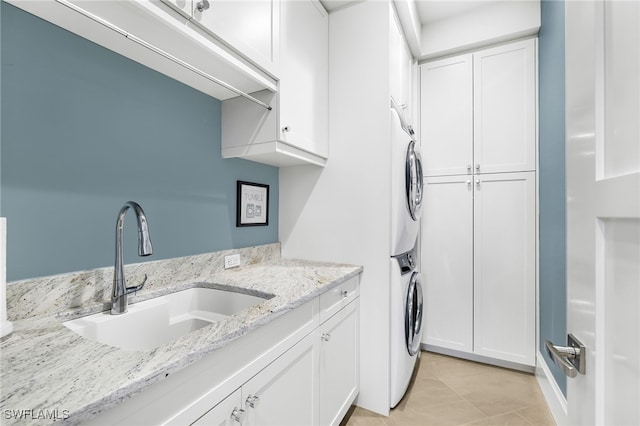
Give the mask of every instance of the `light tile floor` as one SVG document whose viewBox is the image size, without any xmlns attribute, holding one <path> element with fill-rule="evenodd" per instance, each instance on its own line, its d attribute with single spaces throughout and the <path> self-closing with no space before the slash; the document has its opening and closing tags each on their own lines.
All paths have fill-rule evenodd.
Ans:
<svg viewBox="0 0 640 426">
<path fill-rule="evenodd" d="M 445 425 L 556 425 L 548 408 L 534 375 L 423 351 L 416 375 L 405 396 L 396 408 L 392 410 L 388 418 L 357 407 L 342 424 L 348 426 Z"/>
</svg>

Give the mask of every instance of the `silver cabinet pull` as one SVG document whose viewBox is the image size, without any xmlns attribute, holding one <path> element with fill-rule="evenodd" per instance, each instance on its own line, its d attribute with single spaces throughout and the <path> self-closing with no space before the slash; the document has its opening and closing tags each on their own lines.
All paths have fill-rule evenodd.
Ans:
<svg viewBox="0 0 640 426">
<path fill-rule="evenodd" d="M 547 352 L 550 357 L 554 362 L 563 372 L 567 376 L 571 378 L 576 377 L 578 373 L 582 374 L 586 374 L 586 347 L 576 338 L 570 333 L 567 338 L 568 346 L 558 346 L 554 345 L 546 339 L 545 344 Z"/>
<path fill-rule="evenodd" d="M 467 166 L 467 172 L 469 172 L 469 174 L 472 170 L 472 166 L 473 165 L 469 164 Z"/>
<path fill-rule="evenodd" d="M 235 407 L 230 416 L 231 419 L 236 422 L 241 423 L 244 421 L 245 414 L 245 410 L 241 409 Z"/>
<path fill-rule="evenodd" d="M 475 166 L 475 170 L 478 171 L 480 171 L 480 164 L 476 164 Z"/>
<path fill-rule="evenodd" d="M 256 408 L 259 402 L 259 397 L 254 395 L 249 395 L 246 399 L 245 404 L 250 407 L 252 408 Z"/>
<path fill-rule="evenodd" d="M 340 294 L 343 298 L 347 298 L 349 293 L 347 290 L 342 290 L 341 292 L 340 290 Z"/>
<path fill-rule="evenodd" d="M 479 187 L 481 182 L 480 183 L 480 179 L 476 179 L 476 180 L 475 182 L 478 187 Z"/>
<path fill-rule="evenodd" d="M 208 0 L 200 0 L 196 5 L 196 9 L 198 12 L 202 12 L 210 8 L 210 4 Z"/>
<path fill-rule="evenodd" d="M 291 127 L 290 126 L 286 126 L 282 127 L 282 133 L 287 133 L 291 131 Z"/>
<path fill-rule="evenodd" d="M 466 181 L 467 186 L 470 187 L 471 187 L 472 182 L 471 181 L 470 179 Z"/>
<path fill-rule="evenodd" d="M 328 342 L 329 341 L 331 336 L 330 335 L 329 333 L 324 333 L 321 335 L 321 339 L 326 342 Z"/>
</svg>

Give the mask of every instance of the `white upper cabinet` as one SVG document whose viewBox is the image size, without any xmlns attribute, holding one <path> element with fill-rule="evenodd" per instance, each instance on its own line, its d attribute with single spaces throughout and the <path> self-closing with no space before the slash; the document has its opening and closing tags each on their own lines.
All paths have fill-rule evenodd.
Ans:
<svg viewBox="0 0 640 426">
<path fill-rule="evenodd" d="M 455 57 L 423 64 L 421 68 L 421 128 L 424 172 L 426 176 L 455 175 L 470 173 L 473 161 L 473 79 L 472 54 Z"/>
<path fill-rule="evenodd" d="M 279 136 L 283 141 L 324 158 L 328 156 L 328 16 L 318 1 L 282 1 L 281 6 L 281 52 L 280 65 L 279 98 L 280 117 Z"/>
<path fill-rule="evenodd" d="M 280 0 L 244 0 L 240 1 L 220 0 L 170 0 L 171 3 L 178 3 L 178 5 L 185 3 L 192 3 L 192 21 L 197 23 L 208 32 L 214 35 L 250 59 L 258 65 L 270 72 L 274 72 L 274 65 L 277 59 L 278 24 Z"/>
<path fill-rule="evenodd" d="M 403 118 L 411 124 L 413 119 L 412 113 L 413 87 L 413 70 L 414 64 L 413 57 L 407 45 L 403 31 L 396 14 L 392 9 L 390 20 L 390 96 L 402 112 Z"/>
<path fill-rule="evenodd" d="M 447 59 L 426 63 L 421 66 L 421 126 L 423 158 L 426 176 L 529 171 L 536 169 L 536 90 L 535 40 L 529 39 Z"/>
<path fill-rule="evenodd" d="M 155 70 L 220 100 L 238 96 L 238 91 L 248 93 L 263 90 L 276 91 L 276 80 L 254 63 L 230 47 L 218 37 L 208 34 L 190 19 L 196 0 L 174 0 L 170 2 L 148 1 L 41 0 L 37 1 L 17 0 L 6 0 L 11 4 L 93 42 Z"/>
<path fill-rule="evenodd" d="M 269 111 L 242 98 L 229 99 L 222 103 L 222 154 L 224 158 L 239 157 L 280 167 L 304 164 L 324 165 L 329 155 L 328 132 L 328 15 L 317 0 L 281 1 L 280 8 L 280 50 L 278 91 L 276 95 L 267 91 L 252 94 L 274 108 Z"/>
<path fill-rule="evenodd" d="M 474 166 L 477 172 L 488 173 L 536 170 L 536 94 L 535 47 L 534 40 L 530 39 L 481 51 L 474 54 Z"/>
</svg>

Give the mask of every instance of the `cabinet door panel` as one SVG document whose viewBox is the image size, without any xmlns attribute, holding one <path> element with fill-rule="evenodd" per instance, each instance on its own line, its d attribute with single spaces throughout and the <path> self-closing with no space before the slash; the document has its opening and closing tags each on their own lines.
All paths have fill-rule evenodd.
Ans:
<svg viewBox="0 0 640 426">
<path fill-rule="evenodd" d="M 421 134 L 424 169 L 425 176 L 451 175 L 472 173 L 469 168 L 473 162 L 473 87 L 472 56 L 469 54 L 421 65 Z"/>
<path fill-rule="evenodd" d="M 475 332 L 474 351 L 478 354 L 527 365 L 534 365 L 535 339 L 535 172 L 488 175 L 478 177 L 480 183 L 475 188 L 474 244 L 475 248 L 474 267 L 474 326 Z"/>
<path fill-rule="evenodd" d="M 204 426 L 236 426 L 240 424 L 230 417 L 234 410 L 241 408 L 241 390 L 238 389 L 193 423 L 191 425 Z"/>
<path fill-rule="evenodd" d="M 270 425 L 279 426 L 290 425 L 294 426 L 303 425 L 318 425 L 318 395 L 316 378 L 318 367 L 318 346 L 315 333 L 311 333 L 292 348 L 255 376 L 242 387 L 244 402 L 251 396 L 259 397 L 254 409 L 245 404 L 246 419 L 242 424 L 266 426 Z"/>
<path fill-rule="evenodd" d="M 358 313 L 358 298 L 332 317 L 319 328 L 320 338 L 320 425 L 338 425 L 346 413 L 358 392 L 359 382 L 359 370 L 358 366 L 359 358 Z"/>
<path fill-rule="evenodd" d="M 476 172 L 485 173 L 525 171 L 535 170 L 536 158 L 536 99 L 535 44 L 534 40 L 526 40 L 474 53 L 474 166 L 481 166 Z"/>
<path fill-rule="evenodd" d="M 422 272 L 424 291 L 424 319 L 422 343 L 467 352 L 473 351 L 473 199 L 472 176 L 453 176 L 449 177 L 426 178 L 425 183 L 425 207 L 423 215 L 422 246 Z"/>
<path fill-rule="evenodd" d="M 307 1 L 286 1 L 281 3 L 281 45 L 280 68 L 281 72 L 280 87 L 280 126 L 278 130 L 281 140 L 305 150 L 327 158 L 328 156 L 328 17 L 315 2 Z"/>
<path fill-rule="evenodd" d="M 397 19 L 394 13 L 390 13 L 390 26 L 389 39 L 390 57 L 389 61 L 390 65 L 390 93 L 391 97 L 396 104 L 400 106 L 403 102 L 402 77 L 402 53 L 403 37 L 398 24 Z"/>
<path fill-rule="evenodd" d="M 274 62 L 276 53 L 274 49 L 275 33 L 276 27 L 274 23 L 277 16 L 274 12 L 276 5 L 273 0 L 246 0 L 240 1 L 218 0 L 209 0 L 210 7 L 202 11 L 197 10 L 198 1 L 192 0 L 193 6 L 193 20 L 199 25 L 260 65 L 268 68 Z"/>
</svg>

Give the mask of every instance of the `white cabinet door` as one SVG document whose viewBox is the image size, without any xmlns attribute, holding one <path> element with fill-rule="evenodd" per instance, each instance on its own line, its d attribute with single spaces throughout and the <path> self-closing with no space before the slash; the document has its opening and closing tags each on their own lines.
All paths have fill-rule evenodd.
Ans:
<svg viewBox="0 0 640 426">
<path fill-rule="evenodd" d="M 317 384 L 318 358 L 318 343 L 316 333 L 311 333 L 241 387 L 246 416 L 243 425 L 276 426 L 293 425 L 318 425 L 318 395 Z"/>
<path fill-rule="evenodd" d="M 225 100 L 222 105 L 222 158 L 238 157 L 279 167 L 306 164 L 325 165 L 329 154 L 328 131 L 328 15 L 317 0 L 280 1 L 280 49 L 278 93 L 263 91 L 251 94 L 274 108 L 269 111 L 240 97 Z"/>
<path fill-rule="evenodd" d="M 405 120 L 411 125 L 415 127 L 412 122 L 412 103 L 413 97 L 412 93 L 413 83 L 412 77 L 413 63 L 413 57 L 409 49 L 405 39 L 404 33 L 395 12 L 392 7 L 392 12 L 390 15 L 390 38 L 389 42 L 390 54 L 390 94 L 392 99 L 400 109 Z"/>
<path fill-rule="evenodd" d="M 358 323 L 359 312 L 358 307 L 359 299 L 356 299 L 319 327 L 320 347 L 320 375 L 319 379 L 320 393 L 320 415 L 319 420 L 321 425 L 338 425 L 351 405 L 359 391 L 359 344 Z"/>
<path fill-rule="evenodd" d="M 242 420 L 241 403 L 241 390 L 238 389 L 219 403 L 213 408 L 193 423 L 191 425 L 204 426 L 237 426 L 241 424 L 238 420 Z"/>
<path fill-rule="evenodd" d="M 535 201 L 535 172 L 476 176 L 474 200 L 474 353 L 526 365 L 535 365 L 535 239 Z"/>
<path fill-rule="evenodd" d="M 261 66 L 270 70 L 276 60 L 278 9 L 279 2 L 275 0 L 244 0 L 240 1 L 226 0 L 208 0 L 209 5 L 208 9 L 198 10 L 199 0 L 192 0 L 193 5 L 192 14 L 192 20 L 211 33 Z M 171 3 L 181 3 L 181 0 L 171 0 Z"/>
<path fill-rule="evenodd" d="M 535 41 L 531 39 L 473 53 L 474 69 L 474 165 L 476 173 L 488 173 L 535 170 L 536 162 L 536 88 Z"/>
<path fill-rule="evenodd" d="M 472 54 L 421 64 L 421 139 L 422 143 L 424 174 L 430 176 L 470 174 L 473 161 L 473 80 Z"/>
<path fill-rule="evenodd" d="M 472 176 L 426 177 L 424 194 L 425 202 L 422 227 L 422 273 L 424 292 L 424 318 L 422 343 L 465 352 L 473 352 L 473 195 Z"/>
<path fill-rule="evenodd" d="M 328 158 L 328 15 L 317 1 L 298 0 L 281 2 L 281 43 L 279 95 L 280 109 L 278 134 L 280 139 L 303 150 Z"/>
<path fill-rule="evenodd" d="M 402 97 L 403 97 L 401 84 L 402 74 L 402 60 L 401 56 L 403 40 L 402 39 L 402 35 L 395 13 L 390 13 L 389 47 L 390 59 L 389 57 L 390 71 L 390 95 L 393 101 L 399 106 L 403 103 Z"/>
</svg>

